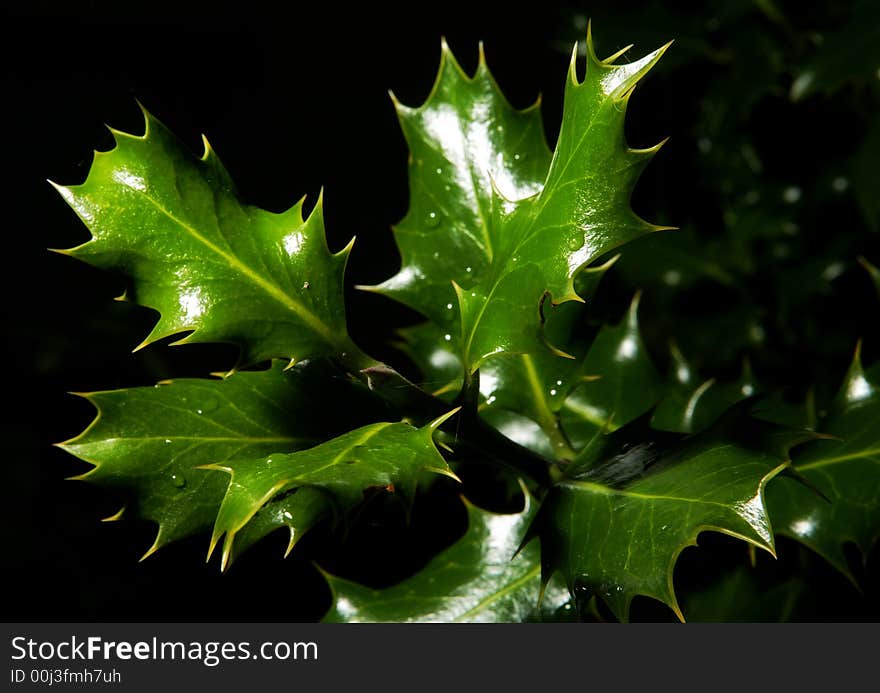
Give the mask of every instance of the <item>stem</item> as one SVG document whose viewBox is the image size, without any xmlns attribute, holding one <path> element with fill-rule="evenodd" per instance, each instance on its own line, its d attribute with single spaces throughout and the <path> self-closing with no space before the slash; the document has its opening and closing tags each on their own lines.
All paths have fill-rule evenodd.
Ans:
<svg viewBox="0 0 880 693">
<path fill-rule="evenodd" d="M 514 442 L 478 417 L 476 410 L 476 402 L 474 393 L 478 391 L 479 383 L 478 376 L 469 380 L 459 396 L 463 410 L 456 417 L 441 424 L 441 429 L 455 436 L 458 445 L 480 453 L 495 462 L 504 466 L 511 467 L 540 484 L 550 483 L 550 469 L 552 462 Z M 389 366 L 366 357 L 371 363 L 353 373 L 371 389 L 400 410 L 415 418 L 427 421 L 437 418 L 450 411 L 453 405 L 427 393 Z M 351 362 L 345 360 L 346 367 Z"/>
</svg>

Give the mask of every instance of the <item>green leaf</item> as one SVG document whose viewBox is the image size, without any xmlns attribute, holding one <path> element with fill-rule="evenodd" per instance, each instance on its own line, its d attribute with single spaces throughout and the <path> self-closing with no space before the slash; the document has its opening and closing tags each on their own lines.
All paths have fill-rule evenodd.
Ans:
<svg viewBox="0 0 880 693">
<path fill-rule="evenodd" d="M 768 502 L 778 533 L 794 538 L 820 555 L 855 582 L 843 549 L 845 543 L 854 542 L 865 558 L 880 536 L 880 387 L 880 366 L 875 366 L 866 373 L 862 369 L 859 348 L 827 418 L 819 423 L 819 430 L 837 439 L 816 441 L 802 448 L 793 456 L 794 470 L 812 486 L 826 496 L 827 500 L 796 479 L 783 478 L 773 484 L 768 491 Z"/>
<path fill-rule="evenodd" d="M 418 381 L 419 386 L 436 396 L 455 396 L 461 388 L 463 377 L 463 367 L 455 346 L 450 339 L 445 339 L 447 334 L 435 323 L 429 321 L 398 330 L 400 340 L 397 345 L 414 363 L 423 375 Z"/>
<path fill-rule="evenodd" d="M 193 333 L 176 343 L 225 342 L 240 346 L 240 362 L 249 364 L 276 357 L 294 360 L 345 353 L 354 350 L 346 331 L 342 281 L 350 245 L 333 256 L 328 250 L 324 236 L 321 198 L 306 221 L 302 217 L 302 200 L 284 213 L 276 214 L 241 203 L 228 174 L 205 139 L 205 153 L 199 160 L 157 120 L 144 110 L 146 125 L 143 137 L 112 130 L 117 146 L 109 152 L 97 152 L 86 182 L 80 185 L 56 188 L 92 232 L 92 240 L 64 252 L 96 266 L 121 273 L 131 281 L 126 297 L 160 312 L 159 320 L 141 346 L 191 329 Z"/>
<path fill-rule="evenodd" d="M 408 505 L 413 500 L 419 476 L 426 471 L 456 478 L 435 446 L 432 436 L 434 430 L 458 410 L 454 410 L 419 429 L 402 422 L 395 423 L 383 422 L 362 427 L 309 449 L 287 454 L 276 454 L 260 459 L 236 459 L 221 463 L 203 465 L 203 469 L 223 471 L 230 477 L 214 527 L 209 556 L 225 534 L 221 566 L 227 566 L 232 555 L 234 537 L 273 499 L 296 498 L 305 490 L 311 493 L 302 508 L 296 500 L 282 509 L 295 524 L 303 520 L 296 515 L 304 508 L 309 519 L 315 516 L 312 490 L 324 493 L 337 516 L 345 515 L 361 503 L 364 491 L 373 487 L 385 488 L 398 494 Z"/>
<path fill-rule="evenodd" d="M 96 467 L 76 478 L 117 489 L 126 497 L 125 515 L 158 523 L 157 537 L 145 557 L 171 541 L 211 529 L 226 488 L 224 477 L 194 469 L 198 466 L 303 449 L 387 413 L 365 387 L 342 378 L 324 363 L 307 361 L 286 372 L 279 361 L 268 371 L 238 372 L 222 380 L 186 379 L 167 381 L 154 387 L 142 387 L 81 395 L 97 407 L 98 417 L 80 436 L 60 445 L 63 449 Z M 284 523 L 290 530 L 292 541 L 301 535 L 290 521 Z M 338 401 L 348 403 L 342 412 Z"/>
<path fill-rule="evenodd" d="M 493 185 L 510 200 L 534 195 L 540 188 L 552 158 L 544 137 L 538 102 L 523 111 L 515 110 L 504 98 L 486 64 L 482 48 L 476 74 L 468 78 L 443 41 L 439 72 L 429 97 L 420 108 L 410 108 L 393 99 L 411 153 L 409 165 L 410 209 L 393 231 L 402 257 L 401 271 L 375 289 L 423 313 L 448 333 L 458 334 L 458 308 L 452 282 L 466 287 L 486 272 L 495 254 L 488 228 L 497 197 Z"/>
<path fill-rule="evenodd" d="M 562 480 L 550 490 L 529 536 L 540 536 L 545 580 L 559 570 L 576 598 L 583 600 L 597 593 L 620 620 L 627 620 L 631 600 L 639 594 L 664 602 L 682 619 L 671 578 L 677 557 L 684 548 L 695 543 L 700 531 L 717 530 L 774 553 L 774 540 L 763 497 L 766 483 L 787 467 L 787 448 L 810 435 L 751 419 L 744 420 L 742 411 L 733 411 L 708 432 L 688 437 L 648 430 L 644 417 L 606 437 L 585 460 L 571 466 Z"/>
<path fill-rule="evenodd" d="M 564 346 L 565 352 L 544 347 L 532 354 L 502 354 L 484 363 L 480 371 L 480 390 L 485 403 L 481 410 L 484 416 L 491 409 L 502 409 L 527 417 L 538 424 L 551 445 L 552 455 L 560 459 L 573 459 L 574 452 L 560 421 L 560 410 L 569 394 L 582 383 L 597 377 L 583 359 L 587 342 L 576 330 L 583 321 L 585 310 L 582 303 L 569 302 L 547 310 L 544 334 L 549 343 Z M 587 268 L 579 275 L 577 283 L 580 293 L 592 294 L 606 271 L 618 260 L 616 256 L 600 266 Z"/>
<path fill-rule="evenodd" d="M 575 291 L 574 278 L 581 269 L 620 244 L 657 228 L 632 213 L 628 199 L 639 174 L 659 147 L 636 151 L 626 145 L 623 128 L 626 107 L 634 86 L 660 58 L 666 46 L 633 63 L 617 65 L 596 58 L 588 32 L 588 64 L 584 80 L 579 83 L 574 53 L 567 82 L 561 134 L 549 165 L 537 111 L 516 112 L 504 102 L 482 59 L 473 79 L 466 78 L 446 50 L 432 95 L 420 109 L 401 109 L 401 120 L 412 151 L 413 208 L 396 232 L 403 259 L 401 272 L 376 289 L 407 303 L 435 321 L 455 341 L 467 372 L 472 373 L 489 357 L 504 353 L 532 353 L 545 348 L 541 330 L 544 306 L 583 300 Z M 460 330 L 454 328 L 460 315 Z"/>
<path fill-rule="evenodd" d="M 564 346 L 565 352 L 544 347 L 533 354 L 503 354 L 485 363 L 480 371 L 479 387 L 482 403 L 480 409 L 482 416 L 498 426 L 506 426 L 516 420 L 496 412 L 503 410 L 530 419 L 539 425 L 544 434 L 538 444 L 527 443 L 526 448 L 544 450 L 543 438 L 551 440 L 550 455 L 570 459 L 574 454 L 559 423 L 559 411 L 568 394 L 586 380 L 591 380 L 598 376 L 585 375 L 583 357 L 587 342 L 578 331 L 586 312 L 584 305 L 575 301 L 547 308 L 545 336 L 550 343 Z M 401 331 L 403 342 L 401 347 L 419 367 L 425 377 L 424 385 L 436 395 L 455 395 L 460 389 L 465 371 L 453 344 L 436 324 L 427 322 Z M 619 258 L 615 256 L 600 266 L 586 268 L 577 278 L 577 286 L 580 293 L 592 294 L 607 271 Z M 520 426 L 517 419 L 513 426 Z"/>
<path fill-rule="evenodd" d="M 758 388 L 748 361 L 744 361 L 739 378 L 734 381 L 719 381 L 714 378 L 700 379 L 675 345 L 671 347 L 670 383 L 652 418 L 652 426 L 658 429 L 683 433 L 692 433 L 705 430 L 727 410 L 736 403 L 756 394 Z"/>
<path fill-rule="evenodd" d="M 576 450 L 582 449 L 599 434 L 615 430 L 640 416 L 658 402 L 663 390 L 663 383 L 647 352 L 639 331 L 638 314 L 639 295 L 635 296 L 624 319 L 616 326 L 604 326 L 598 334 L 580 368 L 583 378 L 591 375 L 599 377 L 579 385 L 562 403 L 561 412 L 562 425 Z"/>
<path fill-rule="evenodd" d="M 520 622 L 535 618 L 541 587 L 539 548 L 533 544 L 516 553 L 523 534 L 535 513 L 535 502 L 527 493 L 523 511 L 516 514 L 497 514 L 478 508 L 465 500 L 468 516 L 468 529 L 460 539 L 437 555 L 420 571 L 406 580 L 385 589 L 375 589 L 331 575 L 326 575 L 333 594 L 333 605 L 323 621 L 334 622 Z M 545 592 L 542 603 L 545 612 L 564 606 L 568 601 L 568 590 L 555 588 Z"/>
</svg>

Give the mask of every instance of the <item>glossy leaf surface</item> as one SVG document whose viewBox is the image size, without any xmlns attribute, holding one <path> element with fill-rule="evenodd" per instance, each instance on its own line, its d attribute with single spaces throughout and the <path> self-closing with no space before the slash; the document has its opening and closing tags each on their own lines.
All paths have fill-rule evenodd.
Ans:
<svg viewBox="0 0 880 693">
<path fill-rule="evenodd" d="M 638 298 L 635 298 L 623 320 L 616 326 L 602 326 L 580 368 L 583 378 L 594 376 L 576 388 L 564 401 L 561 408 L 562 425 L 576 450 L 582 449 L 598 435 L 612 431 L 634 420 L 656 404 L 663 391 L 663 383 L 652 362 L 639 332 L 638 313 Z"/>
<path fill-rule="evenodd" d="M 489 228 L 498 198 L 493 185 L 508 199 L 516 200 L 536 194 L 545 178 L 551 155 L 544 137 L 538 104 L 522 111 L 514 109 L 503 96 L 488 69 L 482 51 L 475 76 L 467 77 L 444 41 L 439 71 L 430 95 L 422 106 L 412 109 L 394 100 L 400 123 L 410 149 L 409 178 L 411 199 L 408 213 L 394 229 L 402 260 L 401 271 L 376 289 L 422 312 L 448 333 L 458 335 L 458 308 L 452 282 L 465 287 L 486 272 L 495 255 Z"/>
<path fill-rule="evenodd" d="M 661 56 L 665 47 L 636 62 L 622 65 L 596 58 L 589 35 L 586 76 L 579 81 L 574 58 L 567 80 L 561 133 L 549 167 L 538 163 L 548 161 L 536 111 L 515 112 L 503 101 L 482 60 L 473 80 L 465 79 L 444 48 L 444 58 L 434 92 L 420 109 L 402 109 L 401 120 L 412 150 L 411 182 L 414 190 L 413 208 L 397 232 L 404 262 L 401 271 L 378 289 L 424 312 L 457 341 L 458 353 L 470 373 L 491 356 L 504 353 L 532 353 L 544 347 L 541 331 L 543 304 L 579 300 L 573 278 L 585 266 L 624 242 L 658 228 L 637 217 L 629 207 L 630 193 L 641 170 L 657 149 L 633 150 L 627 146 L 622 132 L 626 105 L 633 88 Z M 414 299 L 412 287 L 417 283 L 428 286 Z M 447 178 L 460 182 L 453 188 Z M 447 290 L 454 284 L 455 297 Z"/>
<path fill-rule="evenodd" d="M 159 320 L 141 346 L 180 332 L 194 331 L 180 342 L 225 342 L 239 345 L 244 365 L 271 358 L 301 359 L 343 353 L 353 348 L 346 332 L 342 282 L 349 247 L 332 256 L 325 242 L 321 199 L 306 221 L 302 217 L 302 200 L 284 213 L 276 214 L 241 203 L 227 172 L 205 139 L 205 154 L 199 159 L 186 149 L 159 121 L 145 111 L 146 129 L 143 137 L 112 130 L 117 146 L 109 152 L 96 152 L 87 180 L 80 185 L 56 188 L 92 232 L 92 240 L 65 252 L 93 265 L 121 273 L 129 280 L 128 299 L 159 311 Z"/>
<path fill-rule="evenodd" d="M 456 478 L 436 448 L 432 436 L 434 430 L 449 415 L 420 429 L 403 422 L 394 423 L 384 422 L 362 427 L 309 449 L 287 454 L 275 454 L 262 459 L 237 459 L 222 463 L 205 465 L 204 469 L 222 471 L 229 475 L 227 488 L 215 523 L 210 553 L 225 534 L 222 562 L 226 566 L 232 553 L 234 537 L 271 501 L 292 498 L 292 506 L 281 507 L 281 514 L 288 513 L 296 524 L 298 512 L 304 512 L 309 519 L 317 517 L 312 490 L 324 493 L 337 516 L 345 515 L 360 503 L 366 490 L 370 488 L 384 488 L 400 495 L 407 504 L 412 502 L 420 474 L 427 472 L 442 474 Z M 304 489 L 309 492 L 306 502 L 301 505 L 298 500 Z"/>
<path fill-rule="evenodd" d="M 185 379 L 170 381 L 159 385 L 82 395 L 98 409 L 98 417 L 82 435 L 61 445 L 66 451 L 96 466 L 78 478 L 120 490 L 127 499 L 123 517 L 136 517 L 158 523 L 157 537 L 148 554 L 169 542 L 211 529 L 226 487 L 226 479 L 195 467 L 304 449 L 368 420 L 366 411 L 380 416 L 384 409 L 364 388 L 334 376 L 333 370 L 319 363 L 304 363 L 286 372 L 279 361 L 269 371 L 239 372 L 223 380 Z M 343 415 L 335 404 L 341 398 L 351 406 Z M 292 522 L 281 522 L 266 530 L 287 525 L 292 533 L 296 530 Z"/>
<path fill-rule="evenodd" d="M 541 586 L 539 551 L 537 544 L 529 546 L 514 556 L 524 533 L 535 512 L 535 502 L 527 495 L 524 511 L 516 514 L 496 514 L 479 508 L 466 501 L 468 516 L 468 528 L 464 536 L 436 556 L 421 570 L 409 578 L 386 589 L 374 589 L 333 576 L 327 576 L 333 593 L 333 606 L 323 620 L 335 622 L 520 622 L 535 618 Z M 545 593 L 543 603 L 544 611 L 565 605 L 568 599 L 567 590 L 555 588 Z"/>
<path fill-rule="evenodd" d="M 606 437 L 584 461 L 571 466 L 562 480 L 549 492 L 530 535 L 540 536 L 545 579 L 559 570 L 575 596 L 582 599 L 597 593 L 620 620 L 627 620 L 631 600 L 637 595 L 649 596 L 668 605 L 681 617 L 672 582 L 673 569 L 678 555 L 687 546 L 695 544 L 699 533 L 708 529 L 732 535 L 772 553 L 775 544 L 763 496 L 765 484 L 787 466 L 786 453 L 789 446 L 805 438 L 803 433 L 752 420 L 742 421 L 742 412 L 733 412 L 711 430 L 701 435 L 683 438 L 672 433 L 649 432 L 644 417 Z"/>
<path fill-rule="evenodd" d="M 819 423 L 819 430 L 837 439 L 816 441 L 796 451 L 793 457 L 794 469 L 827 498 L 823 499 L 814 491 L 793 479 L 780 479 L 769 488 L 768 500 L 773 520 L 778 532 L 795 539 L 817 552 L 847 576 L 853 579 L 844 550 L 844 542 L 855 542 L 865 558 L 880 535 L 880 388 L 880 367 L 876 366 L 864 373 L 858 352 L 826 420 Z"/>
<path fill-rule="evenodd" d="M 721 381 L 715 378 L 703 379 L 696 373 L 677 348 L 673 347 L 671 356 L 670 371 L 664 394 L 653 415 L 652 426 L 658 429 L 683 433 L 693 433 L 705 430 L 727 410 L 738 402 L 758 393 L 758 388 L 748 362 L 743 363 L 739 378 L 733 381 Z"/>
</svg>

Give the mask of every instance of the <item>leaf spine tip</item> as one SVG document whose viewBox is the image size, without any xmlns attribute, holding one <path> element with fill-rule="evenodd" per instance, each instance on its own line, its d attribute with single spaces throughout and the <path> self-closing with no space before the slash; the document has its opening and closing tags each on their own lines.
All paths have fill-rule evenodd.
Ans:
<svg viewBox="0 0 880 693">
<path fill-rule="evenodd" d="M 460 411 L 463 407 L 459 406 L 451 410 L 436 418 L 427 425 L 428 429 L 433 432 L 435 430 L 446 421 Z"/>
<path fill-rule="evenodd" d="M 652 155 L 657 152 L 669 141 L 670 137 L 668 136 L 653 146 L 645 148 L 628 148 L 629 153 L 637 155 Z"/>
<path fill-rule="evenodd" d="M 443 441 L 435 441 L 438 448 L 440 448 L 450 453 L 450 454 L 454 453 L 454 452 L 453 448 Z"/>
<path fill-rule="evenodd" d="M 219 540 L 223 536 L 224 532 L 222 531 L 218 531 L 216 525 L 210 541 L 209 546 L 207 553 L 205 562 L 208 563 L 212 556 Z"/>
<path fill-rule="evenodd" d="M 204 133 L 201 133 L 201 138 L 203 146 L 203 154 L 200 158 L 202 162 L 207 161 L 213 151 L 213 150 L 207 137 Z"/>
<path fill-rule="evenodd" d="M 147 550 L 140 558 L 138 562 L 142 562 L 157 552 L 161 545 L 160 543 L 161 533 L 161 527 L 153 543 Z"/>
<path fill-rule="evenodd" d="M 231 531 L 227 533 L 222 552 L 220 570 L 221 568 L 221 573 L 225 573 L 231 566 L 232 562 L 232 552 L 234 535 Z"/>
<path fill-rule="evenodd" d="M 590 18 L 587 25 L 586 44 L 587 60 L 588 58 L 587 69 L 589 70 L 590 64 L 601 65 L 602 63 L 596 54 L 592 34 L 592 21 Z"/>
<path fill-rule="evenodd" d="M 139 99 L 135 98 L 136 103 L 141 112 L 144 119 L 144 134 L 138 138 L 145 140 L 149 138 L 151 121 L 155 120 L 151 114 Z"/>
<path fill-rule="evenodd" d="M 106 523 L 119 521 L 122 517 L 126 509 L 126 506 L 122 506 L 117 512 L 107 517 L 101 519 L 101 523 Z"/>
<path fill-rule="evenodd" d="M 459 483 L 462 483 L 461 479 L 450 469 L 445 469 L 437 467 L 425 467 L 424 470 L 448 477 Z"/>
<path fill-rule="evenodd" d="M 67 481 L 86 481 L 90 475 L 94 470 L 93 469 L 80 474 L 64 478 Z"/>
<path fill-rule="evenodd" d="M 347 258 L 356 243 L 357 237 L 355 234 L 341 250 L 334 254 L 336 257 L 340 257 Z"/>
<path fill-rule="evenodd" d="M 634 44 L 629 44 L 608 57 L 601 61 L 604 66 L 610 66 L 619 58 L 625 53 L 634 47 Z"/>
<path fill-rule="evenodd" d="M 555 356 L 575 361 L 576 357 L 550 343 L 550 342 L 543 333 L 541 336 L 541 340 L 551 353 L 553 353 Z"/>
<path fill-rule="evenodd" d="M 573 86 L 577 87 L 581 84 L 578 80 L 577 71 L 578 42 L 575 42 L 572 51 L 569 66 L 569 78 Z"/>
<path fill-rule="evenodd" d="M 637 289 L 634 294 L 629 307 L 628 312 L 629 317 L 632 327 L 636 326 L 637 322 L 637 315 L 639 306 L 643 293 L 642 289 Z"/>
</svg>

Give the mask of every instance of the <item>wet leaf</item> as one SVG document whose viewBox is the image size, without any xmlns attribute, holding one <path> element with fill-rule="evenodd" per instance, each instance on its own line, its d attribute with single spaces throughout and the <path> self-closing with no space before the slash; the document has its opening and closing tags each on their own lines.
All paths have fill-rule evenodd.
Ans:
<svg viewBox="0 0 880 693">
<path fill-rule="evenodd" d="M 204 465 L 202 469 L 226 472 L 228 484 L 215 522 L 209 555 L 224 536 L 222 564 L 225 568 L 231 558 L 235 536 L 270 502 L 293 498 L 281 511 L 291 515 L 290 519 L 295 525 L 303 519 L 296 514 L 303 512 L 309 521 L 317 517 L 313 492 L 322 493 L 336 516 L 344 516 L 360 504 L 367 488 L 385 488 L 399 495 L 408 505 L 412 502 L 420 474 L 427 472 L 455 477 L 436 448 L 432 436 L 434 431 L 453 411 L 419 430 L 404 422 L 383 422 L 362 427 L 309 449 L 286 454 L 273 454 L 265 458 L 236 459 L 220 463 Z M 297 499 L 305 490 L 308 494 L 306 502 L 301 504 Z"/>
<path fill-rule="evenodd" d="M 474 78 L 466 78 L 445 47 L 439 77 L 429 98 L 419 109 L 398 108 L 412 153 L 410 172 L 414 206 L 396 231 L 403 258 L 401 271 L 376 289 L 419 309 L 450 335 L 468 373 L 475 371 L 488 357 L 506 353 L 533 353 L 546 348 L 541 332 L 543 305 L 583 300 L 575 291 L 574 278 L 584 267 L 626 241 L 659 228 L 639 218 L 629 207 L 629 196 L 641 171 L 660 146 L 638 151 L 627 146 L 622 129 L 626 107 L 634 86 L 662 56 L 665 47 L 629 64 L 613 65 L 616 56 L 600 62 L 588 34 L 587 70 L 581 81 L 574 55 L 567 80 L 562 127 L 553 157 L 549 158 L 536 109 L 516 112 L 503 100 L 482 59 Z"/>
<path fill-rule="evenodd" d="M 321 198 L 307 220 L 302 217 L 303 200 L 279 215 L 242 203 L 227 172 L 205 139 L 205 151 L 201 159 L 193 155 L 156 118 L 144 111 L 146 129 L 142 137 L 112 130 L 117 146 L 109 152 L 96 152 L 88 178 L 83 184 L 56 188 L 92 232 L 92 240 L 64 252 L 99 267 L 123 274 L 129 282 L 126 298 L 159 311 L 159 320 L 141 346 L 187 331 L 193 332 L 176 343 L 223 342 L 239 345 L 242 365 L 273 358 L 302 359 L 354 351 L 346 330 L 342 280 L 350 246 L 334 255 L 328 251 L 324 234 Z"/>
<path fill-rule="evenodd" d="M 406 580 L 385 589 L 374 589 L 334 576 L 326 576 L 333 592 L 333 606 L 323 620 L 335 622 L 519 622 L 545 618 L 538 610 L 538 601 L 541 590 L 539 548 L 532 544 L 516 555 L 520 541 L 535 512 L 535 501 L 527 494 L 523 512 L 512 514 L 496 514 L 477 507 L 466 501 L 468 516 L 468 528 L 464 536 L 438 554 L 420 571 Z M 558 609 L 571 611 L 567 590 L 554 586 L 545 592 L 541 609 L 547 616 Z"/>
<path fill-rule="evenodd" d="M 788 478 L 779 479 L 768 491 L 768 502 L 777 532 L 795 539 L 819 554 L 851 579 L 855 580 L 844 551 L 845 542 L 854 542 L 865 558 L 880 536 L 880 407 L 880 367 L 875 366 L 866 373 L 862 368 L 860 354 L 858 350 L 828 416 L 818 424 L 818 430 L 835 438 L 816 441 L 794 452 L 793 467 L 810 485 Z"/>
<path fill-rule="evenodd" d="M 224 379 L 178 379 L 155 386 L 83 394 L 98 410 L 98 416 L 84 433 L 61 445 L 66 451 L 96 466 L 78 478 L 118 490 L 126 498 L 122 517 L 149 520 L 158 524 L 157 536 L 147 555 L 170 542 L 211 529 L 226 487 L 226 478 L 195 468 L 207 464 L 217 464 L 303 449 L 381 416 L 387 410 L 365 388 L 343 378 L 332 368 L 319 362 L 304 363 L 286 372 L 279 361 L 269 371 L 239 372 Z M 286 525 L 297 540 L 302 532 L 284 515 L 265 527 L 267 532 Z M 349 403 L 345 412 L 339 412 L 339 400 Z"/>
<path fill-rule="evenodd" d="M 666 604 L 682 619 L 672 582 L 673 571 L 677 557 L 684 548 L 695 543 L 700 532 L 710 530 L 726 533 L 773 554 L 774 540 L 764 500 L 764 488 L 771 479 L 787 467 L 787 448 L 810 435 L 747 418 L 737 409 L 704 434 L 686 437 L 649 430 L 644 417 L 606 437 L 581 461 L 569 468 L 562 480 L 551 489 L 529 534 L 540 537 L 545 579 L 559 571 L 577 600 L 583 601 L 597 594 L 621 620 L 627 620 L 630 603 L 636 595 L 649 596 Z"/>
</svg>

